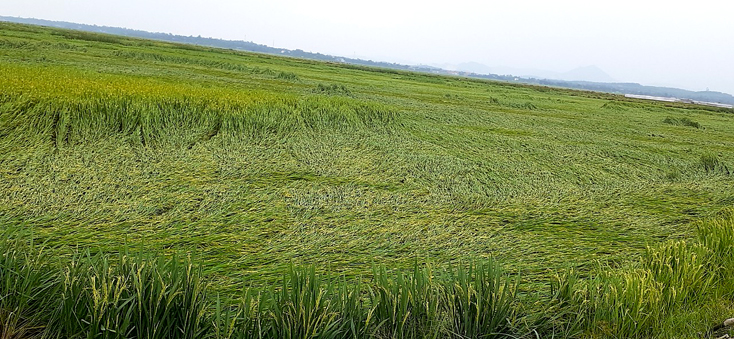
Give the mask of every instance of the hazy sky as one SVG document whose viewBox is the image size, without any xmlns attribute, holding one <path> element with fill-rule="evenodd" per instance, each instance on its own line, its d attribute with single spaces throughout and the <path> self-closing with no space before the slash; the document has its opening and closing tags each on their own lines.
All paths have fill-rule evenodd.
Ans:
<svg viewBox="0 0 734 339">
<path fill-rule="evenodd" d="M 131 28 L 151 31 L 248 41 L 292 49 L 415 64 L 437 64 L 475 61 L 490 66 L 543 69 L 560 72 L 595 64 L 616 80 L 655 85 L 667 85 L 696 90 L 712 89 L 734 94 L 734 11 L 728 1 L 718 0 L 678 1 L 614 1 L 524 0 L 480 1 L 320 0 L 303 1 L 285 0 L 240 1 L 229 0 L 0 0 L 0 15 L 25 17 Z"/>
</svg>

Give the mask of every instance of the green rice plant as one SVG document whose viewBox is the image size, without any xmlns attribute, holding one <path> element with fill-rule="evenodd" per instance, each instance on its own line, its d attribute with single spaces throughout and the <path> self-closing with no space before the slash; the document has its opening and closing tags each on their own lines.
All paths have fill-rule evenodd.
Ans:
<svg viewBox="0 0 734 339">
<path fill-rule="evenodd" d="M 703 221 L 698 223 L 697 228 L 698 241 L 701 245 L 710 250 L 714 258 L 714 262 L 720 265 L 725 265 L 734 260 L 734 218 L 732 213 L 721 218 L 711 219 Z"/>
<path fill-rule="evenodd" d="M 120 50 L 116 50 L 111 53 L 111 56 L 132 60 L 169 63 L 183 65 L 188 65 L 203 66 L 208 68 L 233 71 L 250 73 L 254 71 L 245 65 L 225 61 L 200 58 L 193 58 L 161 53 L 152 53 L 136 51 Z"/>
<path fill-rule="evenodd" d="M 676 168 L 671 170 L 670 170 L 665 174 L 665 178 L 669 181 L 674 182 L 681 180 L 683 176 L 680 170 Z"/>
<path fill-rule="evenodd" d="M 601 108 L 613 111 L 621 112 L 630 109 L 630 108 L 632 104 L 628 103 L 621 103 L 617 101 L 606 101 L 601 107 Z"/>
<path fill-rule="evenodd" d="M 234 306 L 223 305 L 219 294 L 216 299 L 214 311 L 212 318 L 212 334 L 215 339 L 258 339 L 265 338 L 268 333 L 272 333 L 270 327 L 272 324 L 266 317 L 267 313 L 261 292 L 248 288 Z"/>
<path fill-rule="evenodd" d="M 428 256 L 441 265 L 495 253 L 507 260 L 506 265 L 540 279 L 552 277 L 559 267 L 577 266 L 584 275 L 557 278 L 550 291 L 528 297 L 539 282 L 523 284 L 510 335 L 617 337 L 695 335 L 694 327 L 723 314 L 733 297 L 730 246 L 706 226 L 706 250 L 699 250 L 692 239 L 658 253 L 658 239 L 682 239 L 693 234 L 688 222 L 698 215 L 710 216 L 733 203 L 730 163 L 731 116 L 693 107 L 683 108 L 643 102 L 629 103 L 620 97 L 338 65 L 121 38 L 129 46 L 82 39 L 69 40 L 49 29 L 0 25 L 0 229 L 19 225 L 41 235 L 53 257 L 48 267 L 57 277 L 52 301 L 32 323 L 59 337 L 166 335 L 148 324 L 186 323 L 185 302 L 162 292 L 175 285 L 157 259 L 147 257 L 146 265 L 137 281 L 129 265 L 110 255 L 124 236 L 140 250 L 193 251 L 223 298 L 208 300 L 199 326 L 202 337 L 268 337 L 280 333 L 272 328 L 275 296 L 267 288 L 278 284 L 287 260 L 327 263 L 348 277 L 369 276 L 371 261 L 391 272 L 410 265 L 413 258 Z M 340 338 L 454 336 L 456 308 L 449 299 L 458 283 L 438 279 L 418 289 L 404 272 L 401 285 L 396 273 L 387 274 L 385 283 L 373 281 L 360 287 L 322 282 L 322 310 L 327 306 Z M 462 300 L 477 320 L 480 294 L 470 278 Z M 663 124 L 665 116 L 687 117 L 705 127 L 709 132 Z M 318 84 L 346 84 L 350 95 L 323 95 L 313 89 Z M 710 293 L 680 286 L 698 275 L 712 280 Z M 624 281 L 625 271 L 642 272 L 645 290 Z M 244 286 L 257 286 L 266 291 L 229 303 Z M 635 310 L 633 293 L 642 289 L 653 299 Z M 614 267 L 602 267 L 612 278 L 590 268 L 594 260 L 616 263 Z M 660 309 L 656 316 L 667 327 L 643 319 L 654 305 Z M 69 255 L 68 248 L 76 246 L 83 253 L 90 248 L 100 255 Z M 696 148 L 716 153 L 711 159 L 700 161 Z M 636 260 L 646 243 L 656 255 Z M 635 319 L 642 327 L 622 324 L 622 319 Z M 299 84 L 288 80 L 288 73 L 298 74 Z M 180 314 L 169 319 L 159 313 Z"/>
<path fill-rule="evenodd" d="M 274 292 L 272 296 L 272 303 L 268 310 L 272 323 L 269 329 L 268 338 L 294 339 L 303 338 L 339 338 L 341 330 L 339 314 L 336 303 L 331 297 L 335 292 L 333 284 L 323 282 L 315 272 L 315 268 L 311 266 L 303 269 L 295 269 L 291 266 L 279 291 Z"/>
<path fill-rule="evenodd" d="M 663 298 L 665 303 L 664 309 L 674 309 L 686 303 L 693 303 L 699 300 L 703 294 L 707 293 L 714 283 L 715 276 L 712 271 L 708 261 L 709 253 L 706 247 L 696 244 L 690 244 L 685 241 L 672 241 L 655 247 L 648 246 L 642 258 L 642 267 L 651 273 L 652 277 L 661 284 Z"/>
<path fill-rule="evenodd" d="M 202 274 L 200 266 L 194 266 L 189 259 L 183 262 L 175 257 L 169 259 L 159 259 L 156 265 L 147 271 L 144 260 L 130 265 L 130 274 L 137 304 L 136 325 L 138 329 L 138 337 L 156 338 L 154 337 L 198 338 L 208 330 L 203 320 L 209 305 L 209 301 L 207 297 L 207 285 L 202 279 Z M 141 331 L 144 325 L 148 325 L 145 332 Z"/>
<path fill-rule="evenodd" d="M 271 68 L 267 68 L 255 67 L 252 72 L 254 73 L 252 74 L 258 74 L 272 76 L 277 76 L 278 73 L 272 69 Z"/>
<path fill-rule="evenodd" d="M 365 297 L 364 293 L 367 289 L 358 278 L 350 282 L 343 278 L 338 285 L 338 292 L 334 295 L 339 314 L 340 324 L 340 338 L 347 339 L 369 338 L 374 336 L 375 325 L 373 319 L 374 312 L 378 305 L 365 305 Z"/>
<path fill-rule="evenodd" d="M 721 290 L 729 300 L 734 299 L 729 278 L 733 272 L 734 225 L 729 214 L 725 214 L 723 219 L 707 220 L 699 223 L 697 243 L 680 240 L 647 247 L 637 266 L 633 262 L 622 268 L 613 269 L 603 266 L 596 270 L 595 275 L 583 281 L 573 272 L 557 276 L 551 280 L 551 294 L 546 306 L 539 315 L 534 315 L 534 328 L 544 337 L 562 337 L 566 338 L 587 335 L 594 337 L 635 338 L 647 337 L 672 326 L 676 323 L 676 317 L 685 316 L 688 309 L 722 302 L 718 297 Z"/>
<path fill-rule="evenodd" d="M 421 268 L 416 264 L 411 274 L 406 274 L 399 272 L 394 273 L 391 279 L 384 266 L 374 269 L 374 282 L 370 294 L 370 304 L 374 306 L 373 321 L 377 326 L 376 332 L 378 337 L 393 338 L 437 338 L 441 332 L 441 298 L 442 294 L 440 284 L 434 283 L 432 270 L 427 267 Z"/>
<path fill-rule="evenodd" d="M 204 316 L 209 307 L 209 302 L 206 296 L 206 286 L 201 279 L 201 272 L 188 261 L 181 262 L 178 258 L 150 257 L 143 256 L 131 257 L 123 253 L 114 261 L 105 256 L 93 256 L 86 254 L 77 256 L 67 268 L 66 271 L 59 309 L 56 314 L 54 328 L 61 333 L 63 337 L 114 338 L 199 338 L 209 331 Z"/>
<path fill-rule="evenodd" d="M 467 267 L 461 266 L 450 270 L 443 289 L 449 310 L 449 317 L 453 319 L 451 332 L 459 338 L 498 338 L 511 333 L 512 327 L 510 322 L 515 305 L 518 282 L 503 274 L 501 268 L 490 258 L 487 262 L 478 263 L 474 262 Z"/>
<path fill-rule="evenodd" d="M 88 279 L 92 257 L 89 253 L 83 254 L 76 253 L 63 266 L 61 274 L 62 278 L 61 285 L 58 290 L 57 295 L 58 300 L 51 319 L 49 329 L 51 330 L 49 334 L 55 337 L 86 337 L 84 329 L 89 323 L 90 316 Z"/>
<path fill-rule="evenodd" d="M 129 276 L 117 275 L 104 257 L 92 269 L 94 270 L 89 278 L 87 290 L 87 296 L 88 318 L 83 318 L 82 322 L 86 324 L 84 333 L 90 338 L 124 338 L 132 336 L 135 328 L 133 311 L 135 307 L 125 307 L 125 304 L 135 302 L 125 297 L 129 294 Z M 143 330 L 145 324 L 137 324 Z"/>
<path fill-rule="evenodd" d="M 581 280 L 577 272 L 571 269 L 565 272 L 555 274 L 549 281 L 550 293 L 548 299 L 541 301 L 540 310 L 531 316 L 532 330 L 543 338 L 572 338 L 577 337 L 590 328 L 592 320 L 591 303 L 589 299 L 589 293 L 588 284 Z"/>
<path fill-rule="evenodd" d="M 185 96 L 160 97 L 148 98 L 131 95 L 108 96 L 101 94 L 88 94 L 78 98 L 55 98 L 47 99 L 24 95 L 0 102 L 0 135 L 16 147 L 44 144 L 56 149 L 81 144 L 87 144 L 114 136 L 128 140 L 135 144 L 152 147 L 171 146 L 189 146 L 220 135 L 222 141 L 241 141 L 245 139 L 259 139 L 268 135 L 284 138 L 292 135 L 323 131 L 391 128 L 398 119 L 397 113 L 387 106 L 348 98 L 311 96 L 300 99 L 289 95 L 274 96 L 265 94 L 245 98 L 241 101 Z"/>
<path fill-rule="evenodd" d="M 0 338 L 6 339 L 39 337 L 45 331 L 49 316 L 55 302 L 54 298 L 57 286 L 58 278 L 57 272 L 51 267 L 48 254 L 42 249 L 35 250 L 34 245 L 29 245 L 18 239 L 9 239 L 7 233 L 3 232 L 0 242 Z"/>
<path fill-rule="evenodd" d="M 604 268 L 597 271 L 595 276 L 582 280 L 572 271 L 554 277 L 551 281 L 551 296 L 539 314 L 534 316 L 535 331 L 543 337 L 575 338 L 581 336 L 620 338 L 638 338 L 647 337 L 654 329 L 664 311 L 665 305 L 663 301 L 660 284 L 646 270 L 634 269 L 617 270 Z"/>
<path fill-rule="evenodd" d="M 602 271 L 595 281 L 590 282 L 590 296 L 592 312 L 592 331 L 600 333 L 607 336 L 619 338 L 640 338 L 649 336 L 659 320 L 665 305 L 661 289 L 661 283 L 655 280 L 652 274 L 643 270 L 635 269 L 627 271 L 620 271 L 608 270 Z"/>
<path fill-rule="evenodd" d="M 538 108 L 536 105 L 531 102 L 525 102 L 525 103 L 518 105 L 520 106 L 514 106 L 520 108 L 527 110 L 537 110 Z"/>
<path fill-rule="evenodd" d="M 731 279 L 734 274 L 734 214 L 730 212 L 719 218 L 706 220 L 698 223 L 697 228 L 698 242 L 707 249 L 710 256 L 711 268 L 711 273 L 716 275 L 721 289 L 729 300 L 734 300 L 734 283 Z"/>
</svg>

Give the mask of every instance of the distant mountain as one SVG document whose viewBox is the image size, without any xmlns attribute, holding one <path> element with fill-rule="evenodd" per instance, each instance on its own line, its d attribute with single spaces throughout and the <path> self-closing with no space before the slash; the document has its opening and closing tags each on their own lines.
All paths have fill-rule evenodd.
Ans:
<svg viewBox="0 0 734 339">
<path fill-rule="evenodd" d="M 328 55 L 303 51 L 299 49 L 293 50 L 278 48 L 246 41 L 236 41 L 211 38 L 175 35 L 168 33 L 153 33 L 145 31 L 122 28 L 33 19 L 0 16 L 0 21 L 37 25 L 93 32 L 187 44 L 279 55 L 355 65 L 447 75 L 456 75 L 475 78 L 521 83 L 622 94 L 633 94 L 668 97 L 729 104 L 734 104 L 734 96 L 725 93 L 710 91 L 695 92 L 676 88 L 645 86 L 634 83 L 615 83 L 613 79 L 596 66 L 588 66 L 561 73 L 541 70 L 498 67 L 491 67 L 474 62 L 470 62 L 457 65 L 443 65 L 439 67 L 423 65 L 408 65 Z"/>
<path fill-rule="evenodd" d="M 595 66 L 591 65 L 591 66 L 582 67 L 578 68 L 572 70 L 561 74 L 560 80 L 575 81 L 581 81 L 604 82 L 614 82 L 615 80 L 610 76 L 599 68 Z"/>
<path fill-rule="evenodd" d="M 486 65 L 475 62 L 466 62 L 468 63 L 463 63 L 453 66 L 447 65 L 443 68 L 449 68 L 455 70 L 474 73 L 479 74 L 500 74 L 493 68 Z M 504 74 L 509 74 L 508 72 Z"/>
</svg>

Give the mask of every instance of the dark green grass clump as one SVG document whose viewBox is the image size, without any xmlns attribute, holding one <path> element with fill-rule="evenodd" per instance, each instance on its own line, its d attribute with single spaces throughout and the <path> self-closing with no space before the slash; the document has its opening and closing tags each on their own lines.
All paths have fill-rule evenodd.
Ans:
<svg viewBox="0 0 734 339">
<path fill-rule="evenodd" d="M 331 85 L 319 83 L 313 90 L 314 93 L 332 95 L 342 95 L 349 96 L 352 94 L 348 87 L 342 84 L 329 84 Z"/>
<path fill-rule="evenodd" d="M 70 31 L 62 32 L 62 36 L 68 39 L 81 40 L 86 41 L 107 43 L 114 44 L 122 44 L 129 43 L 130 40 L 118 36 L 112 35 L 95 33 L 80 31 Z"/>
<path fill-rule="evenodd" d="M 683 126 L 692 127 L 698 129 L 702 128 L 702 127 L 699 122 L 694 121 L 687 117 L 679 118 L 666 117 L 663 121 L 663 123 L 664 123 L 677 126 Z"/>
<path fill-rule="evenodd" d="M 699 162 L 700 167 L 705 173 L 710 174 L 719 174 L 728 175 L 731 173 L 729 168 L 716 154 L 706 153 L 701 156 Z"/>
</svg>

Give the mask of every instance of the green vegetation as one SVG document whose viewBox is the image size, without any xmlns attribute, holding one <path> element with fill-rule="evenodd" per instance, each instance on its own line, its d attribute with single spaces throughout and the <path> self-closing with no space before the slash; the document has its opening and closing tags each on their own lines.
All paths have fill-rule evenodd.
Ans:
<svg viewBox="0 0 734 339">
<path fill-rule="evenodd" d="M 446 75 L 454 72 L 429 66 L 417 65 L 405 65 L 394 63 L 366 60 L 307 52 L 299 49 L 291 50 L 263 45 L 245 41 L 224 40 L 212 38 L 174 35 L 166 33 L 156 33 L 116 27 L 89 25 L 74 23 L 0 16 L 0 21 L 4 21 L 62 28 L 67 28 L 97 33 L 104 32 L 124 36 L 222 48 L 254 52 L 339 63 L 344 62 L 348 63 L 356 69 L 374 70 L 367 67 L 377 67 L 396 70 L 411 70 L 431 73 L 436 72 Z M 524 78 L 511 75 L 485 74 L 468 74 L 472 77 L 481 79 L 500 80 L 510 82 L 541 85 L 546 86 L 612 93 L 622 93 L 669 97 L 685 98 L 700 101 L 734 104 L 734 97 L 730 94 L 712 91 L 694 91 L 665 87 L 645 86 L 635 83 L 611 83 Z M 89 39 L 117 39 L 113 35 L 91 34 L 80 32 L 62 32 L 72 38 L 94 41 Z M 667 105 L 684 107 L 688 104 L 674 103 Z M 191 46 L 178 46 L 184 48 Z"/>
<path fill-rule="evenodd" d="M 693 121 L 687 117 L 679 118 L 666 117 L 663 121 L 664 123 L 674 125 L 682 126 L 686 126 L 696 128 L 701 128 L 701 125 L 697 122 Z"/>
<path fill-rule="evenodd" d="M 647 248 L 640 261 L 617 268 L 599 267 L 584 279 L 574 271 L 552 277 L 549 290 L 521 297 L 517 290 L 524 280 L 507 274 L 492 260 L 439 270 L 415 266 L 412 272 L 391 274 L 383 267 L 376 269 L 370 283 L 327 278 L 316 273 L 315 267 L 287 270 L 281 285 L 256 292 L 248 288 L 236 301 L 223 301 L 221 297 L 210 295 L 202 274 L 190 261 L 139 254 L 133 255 L 123 249 L 116 257 L 74 252 L 69 258 L 58 260 L 51 256 L 48 248 L 34 244 L 16 230 L 6 231 L 0 246 L 3 260 L 0 264 L 0 331 L 5 337 L 120 338 L 431 338 L 574 337 L 648 338 L 691 337 L 696 331 L 705 332 L 714 319 L 734 305 L 734 283 L 730 278 L 734 271 L 734 213 L 722 218 L 699 223 L 696 240 L 671 241 Z"/>
<path fill-rule="evenodd" d="M 502 333 L 520 337 L 693 337 L 734 313 L 731 277 L 731 215 L 724 211 L 734 203 L 732 113 L 724 110 L 633 101 L 611 95 L 365 68 L 37 27 L 0 23 L 0 227 L 3 231 L 0 303 L 0 335 L 24 338 L 43 333 L 65 337 L 267 337 L 493 337 Z M 705 129 L 660 122 L 669 119 L 694 121 Z"/>
</svg>

